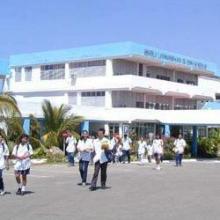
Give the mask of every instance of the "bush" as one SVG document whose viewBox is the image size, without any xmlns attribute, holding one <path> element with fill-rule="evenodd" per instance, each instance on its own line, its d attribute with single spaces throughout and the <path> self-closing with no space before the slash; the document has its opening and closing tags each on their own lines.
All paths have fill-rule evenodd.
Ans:
<svg viewBox="0 0 220 220">
<path fill-rule="evenodd" d="M 52 131 L 53 132 L 49 132 L 46 136 L 44 136 L 45 143 L 44 143 L 46 148 L 50 148 L 54 146 L 59 146 L 58 138 L 57 137 L 57 133 Z"/>
<path fill-rule="evenodd" d="M 46 154 L 47 162 L 50 163 L 64 163 L 66 159 L 65 160 L 65 155 L 61 154 L 53 154 L 49 152 Z"/>
<path fill-rule="evenodd" d="M 46 158 L 46 153 L 43 147 L 41 147 L 35 150 L 33 155 L 32 156 L 33 159 L 39 159 Z"/>
<path fill-rule="evenodd" d="M 204 138 L 200 138 L 198 142 L 198 156 L 202 157 L 211 158 L 217 157 L 218 150 L 219 146 L 217 145 L 220 145 L 216 142 L 215 138 L 211 137 L 205 138 L 207 137 L 202 137 Z"/>
</svg>

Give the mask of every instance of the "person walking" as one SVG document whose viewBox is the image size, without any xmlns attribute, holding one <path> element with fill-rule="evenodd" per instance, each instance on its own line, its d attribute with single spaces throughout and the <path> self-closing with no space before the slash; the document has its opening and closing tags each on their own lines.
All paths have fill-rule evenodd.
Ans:
<svg viewBox="0 0 220 220">
<path fill-rule="evenodd" d="M 13 156 L 16 161 L 15 162 L 14 168 L 15 170 L 15 175 L 18 186 L 18 189 L 16 193 L 18 195 L 24 195 L 26 191 L 27 179 L 27 175 L 31 174 L 30 173 L 31 161 L 31 156 L 33 153 L 32 147 L 29 142 L 29 136 L 25 134 L 22 134 L 19 139 L 19 141 L 17 145 L 15 145 L 12 154 Z"/>
<path fill-rule="evenodd" d="M 122 140 L 122 145 L 123 159 L 123 163 L 125 163 L 126 159 L 126 157 L 129 164 L 130 162 L 130 153 L 132 141 L 131 140 L 126 133 L 125 135 L 124 133 L 124 136 Z"/>
<path fill-rule="evenodd" d="M 145 153 L 147 146 L 146 142 L 142 136 L 138 142 L 138 158 L 141 164 L 142 162 L 143 164 L 143 161 Z"/>
<path fill-rule="evenodd" d="M 183 138 L 181 134 L 179 134 L 177 139 L 174 142 L 174 147 L 175 145 L 174 149 L 175 155 L 176 167 L 181 166 L 182 166 L 182 160 L 184 152 L 184 150 L 186 146 L 186 142 Z"/>
<path fill-rule="evenodd" d="M 88 131 L 84 130 L 83 132 L 82 130 L 81 138 L 78 143 L 77 147 L 79 154 L 79 170 L 81 178 L 81 183 L 77 184 L 79 185 L 86 186 L 84 185 L 89 185 L 87 182 L 87 178 L 88 166 L 91 159 L 91 153 L 93 150 L 93 144 L 92 139 L 89 138 L 89 134 Z"/>
<path fill-rule="evenodd" d="M 5 194 L 5 188 L 3 178 L 3 173 L 4 169 L 9 169 L 9 161 L 8 163 L 9 152 L 8 147 L 2 135 L 0 133 L 0 196 L 6 195 Z"/>
<path fill-rule="evenodd" d="M 94 165 L 94 171 L 93 178 L 92 178 L 90 190 L 93 191 L 94 191 L 98 188 L 96 187 L 100 168 L 101 170 L 101 188 L 104 189 L 106 188 L 107 173 L 108 159 L 106 155 L 106 151 L 109 150 L 110 150 L 110 141 L 104 136 L 105 134 L 105 130 L 102 128 L 101 127 L 98 131 L 97 135 L 97 139 L 94 140 L 94 149 L 95 155 L 93 159 Z"/>
<path fill-rule="evenodd" d="M 73 136 L 70 130 L 68 130 L 66 131 L 67 135 L 66 142 L 67 146 L 66 149 L 68 162 L 69 164 L 69 166 L 74 166 L 74 156 L 75 154 L 77 141 L 76 140 Z"/>
<path fill-rule="evenodd" d="M 156 137 L 153 142 L 153 150 L 154 156 L 156 163 L 156 170 L 160 170 L 161 169 L 160 165 L 161 161 L 161 157 L 163 153 L 163 140 L 162 140 L 160 135 L 158 134 L 157 133 Z"/>
</svg>

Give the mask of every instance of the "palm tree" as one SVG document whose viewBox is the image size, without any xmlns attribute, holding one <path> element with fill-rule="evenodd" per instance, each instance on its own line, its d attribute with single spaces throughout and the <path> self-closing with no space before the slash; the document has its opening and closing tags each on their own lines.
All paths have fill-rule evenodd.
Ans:
<svg viewBox="0 0 220 220">
<path fill-rule="evenodd" d="M 10 94 L 6 93 L 2 93 L 1 95 L 0 93 L 0 117 L 11 117 L 9 116 L 14 115 L 21 116 L 21 114 L 19 109 L 17 105 L 17 103 L 14 97 L 13 98 Z"/>
<path fill-rule="evenodd" d="M 22 131 L 21 114 L 16 101 L 14 97 L 7 93 L 4 93 L 0 94 L 0 123 L 3 125 L 4 129 L 10 138 L 15 139 L 15 136 L 21 133 Z"/>
<path fill-rule="evenodd" d="M 63 104 L 58 107 L 54 106 L 52 106 L 51 102 L 45 99 L 42 105 L 42 109 L 44 117 L 45 127 L 44 135 L 45 145 L 48 147 L 54 146 L 58 146 L 61 135 L 65 130 L 69 130 L 74 134 L 72 135 L 78 136 L 76 130 L 80 123 L 84 119 L 80 116 L 78 116 L 70 115 L 69 112 L 71 108 L 68 106 Z"/>
</svg>

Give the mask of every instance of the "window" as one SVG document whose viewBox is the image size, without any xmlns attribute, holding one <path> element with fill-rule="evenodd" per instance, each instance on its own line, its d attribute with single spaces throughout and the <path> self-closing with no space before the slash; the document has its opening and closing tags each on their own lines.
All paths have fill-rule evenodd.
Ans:
<svg viewBox="0 0 220 220">
<path fill-rule="evenodd" d="M 144 108 L 144 102 L 136 102 L 136 107 L 139 108 Z"/>
<path fill-rule="evenodd" d="M 138 70 L 138 74 L 139 76 L 143 76 L 143 64 L 140 63 L 139 66 Z"/>
<path fill-rule="evenodd" d="M 22 76 L 22 74 L 21 67 L 16 67 L 15 70 L 15 81 L 17 82 L 21 82 Z"/>
<path fill-rule="evenodd" d="M 65 64 L 57 64 L 53 65 L 47 65 L 41 66 L 41 80 L 51 80 L 64 79 L 65 77 Z"/>
<path fill-rule="evenodd" d="M 216 100 L 218 100 L 219 102 L 220 98 L 220 94 L 216 94 Z"/>
<path fill-rule="evenodd" d="M 89 92 L 82 92 L 81 96 L 82 94 L 82 97 L 92 97 L 101 96 L 105 96 L 105 91 L 93 91 Z"/>
<path fill-rule="evenodd" d="M 155 78 L 162 80 L 170 81 L 170 77 L 162 75 L 157 75 L 157 77 Z"/>
<path fill-rule="evenodd" d="M 32 79 L 32 67 L 25 67 L 25 81 L 31 81 Z"/>
<path fill-rule="evenodd" d="M 189 80 L 188 80 L 187 79 L 186 84 L 193 85 L 197 84 L 193 81 Z"/>
<path fill-rule="evenodd" d="M 105 66 L 105 60 L 98 60 L 94 61 L 82 62 L 70 63 L 70 68 L 82 68 L 96 66 Z"/>
<path fill-rule="evenodd" d="M 184 80 L 182 79 L 177 79 L 177 82 L 180 83 L 184 83 Z"/>
</svg>

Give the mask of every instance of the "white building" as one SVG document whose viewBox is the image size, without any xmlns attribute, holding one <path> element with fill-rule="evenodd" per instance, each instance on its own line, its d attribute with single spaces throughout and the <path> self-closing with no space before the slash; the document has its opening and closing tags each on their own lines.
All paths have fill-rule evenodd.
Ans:
<svg viewBox="0 0 220 220">
<path fill-rule="evenodd" d="M 104 126 L 108 134 L 112 132 L 122 134 L 132 129 L 140 135 L 144 135 L 149 132 L 161 131 L 166 133 L 166 129 L 171 125 L 171 133 L 181 126 L 182 132 L 187 132 L 194 126 L 219 125 L 218 111 L 200 110 L 206 101 L 214 101 L 220 97 L 220 80 L 216 75 L 218 70 L 215 64 L 162 50 L 130 42 L 123 42 L 101 45 L 36 53 L 14 55 L 10 57 L 10 66 L 11 74 L 9 91 L 16 97 L 24 117 L 28 117 L 31 112 L 38 117 L 42 117 L 41 104 L 44 99 L 48 99 L 54 104 L 58 105 L 62 103 L 71 105 L 73 113 L 84 116 L 85 120 L 83 127 L 92 131 Z"/>
</svg>

